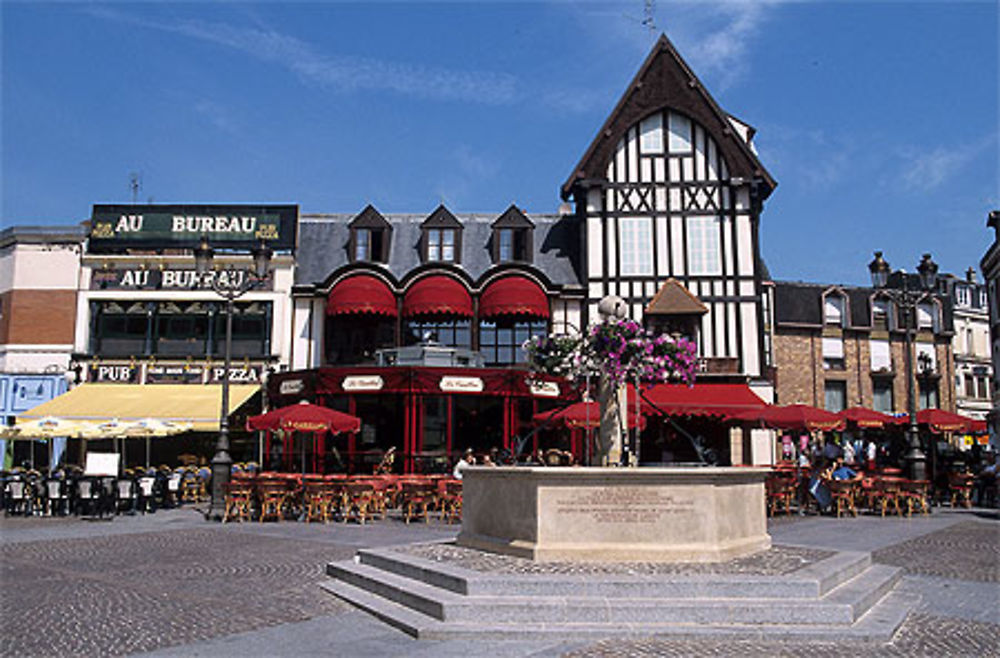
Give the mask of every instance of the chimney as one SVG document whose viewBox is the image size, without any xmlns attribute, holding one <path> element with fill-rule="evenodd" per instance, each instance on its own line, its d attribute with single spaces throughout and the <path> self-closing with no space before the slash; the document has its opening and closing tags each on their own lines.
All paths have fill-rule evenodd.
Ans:
<svg viewBox="0 0 1000 658">
<path fill-rule="evenodd" d="M 966 281 L 969 283 L 976 283 L 976 272 L 973 267 L 969 267 L 966 272 Z"/>
</svg>

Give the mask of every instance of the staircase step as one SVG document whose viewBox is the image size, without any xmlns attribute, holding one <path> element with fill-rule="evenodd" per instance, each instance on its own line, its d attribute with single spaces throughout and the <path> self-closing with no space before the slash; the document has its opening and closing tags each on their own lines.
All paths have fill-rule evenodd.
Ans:
<svg viewBox="0 0 1000 658">
<path fill-rule="evenodd" d="M 706 575 L 661 577 L 619 575 L 596 578 L 585 575 L 542 575 L 494 574 L 482 573 L 385 549 L 365 549 L 357 553 L 361 563 L 407 578 L 460 594 L 479 595 L 519 595 L 523 596 L 562 595 L 615 598 L 634 598 L 638 597 L 680 599 L 711 598 L 741 598 L 812 599 L 822 595 L 854 577 L 870 565 L 870 555 L 866 553 L 840 553 L 787 575 L 776 577 L 745 575 L 711 576 Z"/>
<path fill-rule="evenodd" d="M 830 592 L 823 600 L 830 603 L 849 606 L 852 610 L 852 621 L 858 619 L 889 593 L 896 585 L 901 577 L 902 568 L 885 565 L 873 565 L 853 579 L 846 582 Z"/>
<path fill-rule="evenodd" d="M 863 574 L 823 599 L 733 598 L 592 597 L 573 592 L 561 592 L 544 595 L 464 596 L 364 564 L 341 562 L 328 565 L 328 575 L 439 620 L 460 622 L 473 621 L 488 623 L 570 623 L 583 618 L 594 622 L 623 623 L 631 621 L 649 623 L 680 623 L 805 624 L 814 625 L 851 624 L 892 586 L 894 574 L 889 570 L 882 570 L 879 577 L 870 579 Z"/>
<path fill-rule="evenodd" d="M 913 596 L 892 592 L 852 627 L 834 626 L 757 625 L 745 624 L 712 625 L 708 624 L 621 623 L 607 624 L 588 622 L 549 624 L 533 622 L 511 625 L 497 624 L 441 622 L 344 582 L 331 580 L 320 585 L 323 589 L 413 637 L 428 639 L 476 638 L 486 640 L 548 639 L 559 640 L 584 640 L 618 636 L 663 635 L 676 639 L 734 638 L 774 642 L 833 642 L 888 643 L 918 601 Z"/>
</svg>

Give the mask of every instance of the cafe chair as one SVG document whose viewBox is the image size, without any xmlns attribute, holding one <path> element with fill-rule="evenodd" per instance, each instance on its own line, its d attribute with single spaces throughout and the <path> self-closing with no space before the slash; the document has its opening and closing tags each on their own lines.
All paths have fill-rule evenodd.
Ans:
<svg viewBox="0 0 1000 658">
<path fill-rule="evenodd" d="M 61 516 L 67 514 L 69 509 L 69 495 L 67 490 L 66 481 L 62 479 L 51 478 L 45 481 L 46 507 L 46 513 L 51 516 Z"/>
<path fill-rule="evenodd" d="M 5 490 L 6 514 L 11 515 L 19 514 L 28 515 L 32 514 L 33 501 L 33 497 L 30 485 L 24 480 L 19 478 L 8 481 Z"/>
<path fill-rule="evenodd" d="M 971 495 L 973 487 L 974 478 L 971 474 L 950 472 L 948 475 L 948 481 L 950 496 L 950 504 L 953 508 L 960 504 L 961 506 L 968 508 L 972 508 Z"/>
<path fill-rule="evenodd" d="M 130 515 L 134 515 L 136 511 L 138 498 L 136 484 L 134 480 L 130 478 L 117 479 L 115 490 L 115 502 L 116 512 L 120 513 L 124 511 Z"/>
</svg>

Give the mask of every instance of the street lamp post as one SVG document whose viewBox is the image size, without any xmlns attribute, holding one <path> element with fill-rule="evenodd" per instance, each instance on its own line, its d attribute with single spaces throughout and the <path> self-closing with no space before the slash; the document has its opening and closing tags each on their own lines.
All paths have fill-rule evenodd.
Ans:
<svg viewBox="0 0 1000 658">
<path fill-rule="evenodd" d="M 911 332 L 915 330 L 918 303 L 925 298 L 935 285 L 938 267 L 929 254 L 924 254 L 917 268 L 921 290 L 909 290 L 909 277 L 904 273 L 902 277 L 902 289 L 888 288 L 890 267 L 880 251 L 875 251 L 873 260 L 869 265 L 873 287 L 898 305 L 903 314 L 902 323 L 904 328 L 905 370 L 907 390 L 907 402 L 908 424 L 906 432 L 908 451 L 904 458 L 907 462 L 910 476 L 913 480 L 926 480 L 926 456 L 922 449 L 917 426 Z"/>
<path fill-rule="evenodd" d="M 229 379 L 232 355 L 232 320 L 235 300 L 264 281 L 268 275 L 272 251 L 263 241 L 251 251 L 255 267 L 251 270 L 231 268 L 208 277 L 212 290 L 226 300 L 226 323 L 224 355 L 224 369 L 221 384 L 220 428 L 212 464 L 211 502 L 205 517 L 209 519 L 220 518 L 224 510 L 224 487 L 230 481 L 232 461 L 229 451 Z M 212 268 L 215 252 L 206 238 L 202 238 L 200 245 L 194 251 L 195 265 L 200 281 L 204 280 Z"/>
</svg>

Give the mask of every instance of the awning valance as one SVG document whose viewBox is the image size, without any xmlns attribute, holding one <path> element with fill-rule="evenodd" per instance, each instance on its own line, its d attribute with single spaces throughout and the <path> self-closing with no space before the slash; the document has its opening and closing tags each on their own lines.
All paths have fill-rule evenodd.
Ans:
<svg viewBox="0 0 1000 658">
<path fill-rule="evenodd" d="M 79 386 L 62 395 L 18 415 L 18 420 L 31 420 L 48 417 L 72 421 L 105 421 L 116 419 L 124 423 L 152 419 L 171 422 L 191 423 L 193 431 L 218 431 L 221 402 L 221 385 L 200 385 L 154 384 L 148 385 L 88 383 Z M 235 411 L 261 388 L 255 385 L 230 385 L 229 409 Z"/>
<path fill-rule="evenodd" d="M 360 274 L 342 280 L 335 285 L 328 296 L 326 311 L 327 315 L 352 314 L 375 314 L 396 317 L 397 313 L 397 307 L 395 295 L 383 281 L 371 275 Z"/>
<path fill-rule="evenodd" d="M 487 286 L 480 299 L 479 314 L 481 318 L 487 318 L 505 315 L 513 315 L 528 316 L 547 319 L 550 315 L 548 297 L 540 286 L 531 280 L 521 276 L 510 276 L 495 281 Z"/>
<path fill-rule="evenodd" d="M 651 403 L 655 409 L 669 415 L 712 416 L 730 418 L 742 413 L 764 409 L 767 404 L 745 384 L 723 384 L 697 383 L 692 386 L 681 384 L 659 384 L 644 392 L 645 399 Z"/>
<path fill-rule="evenodd" d="M 472 300 L 468 291 L 462 283 L 450 277 L 442 275 L 434 275 L 420 279 L 409 287 L 404 296 L 403 309 L 403 316 L 438 315 L 446 315 L 472 318 L 473 314 Z"/>
</svg>

